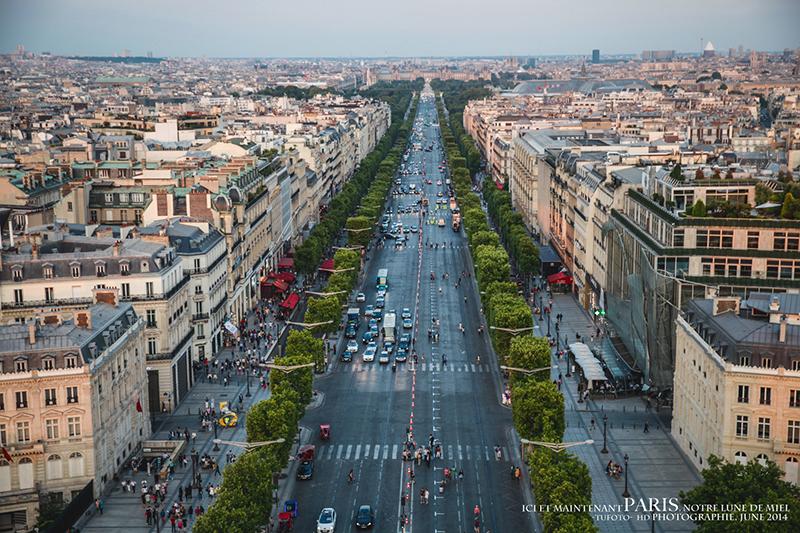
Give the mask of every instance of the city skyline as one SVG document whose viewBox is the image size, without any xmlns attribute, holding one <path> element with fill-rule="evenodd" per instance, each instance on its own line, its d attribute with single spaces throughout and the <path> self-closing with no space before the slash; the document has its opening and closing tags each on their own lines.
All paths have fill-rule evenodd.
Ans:
<svg viewBox="0 0 800 533">
<path fill-rule="evenodd" d="M 570 12 L 586 14 L 578 18 L 566 17 L 561 6 L 506 0 L 499 0 L 489 13 L 473 0 L 455 3 L 448 0 L 431 3 L 413 0 L 400 8 L 375 9 L 373 4 L 355 0 L 333 5 L 315 0 L 307 0 L 301 5 L 270 5 L 248 1 L 239 6 L 246 19 L 234 15 L 230 25 L 221 25 L 215 3 L 205 0 L 195 2 L 142 0 L 133 8 L 89 0 L 76 2 L 20 1 L 8 1 L 0 41 L 0 53 L 11 53 L 20 44 L 33 53 L 49 52 L 58 55 L 110 56 L 129 49 L 131 56 L 182 57 L 236 58 L 307 57 L 341 58 L 505 56 L 590 55 L 595 48 L 603 55 L 628 55 L 651 49 L 670 49 L 683 54 L 699 54 L 703 43 L 711 42 L 719 52 L 737 46 L 760 51 L 780 51 L 786 48 L 800 48 L 800 5 L 790 0 L 772 0 L 757 4 L 717 0 L 700 5 L 680 0 L 662 12 L 625 0 L 604 4 L 602 9 L 587 0 L 572 2 Z M 670 31 L 636 31 L 656 20 Z M 691 9 L 693 19 L 686 21 L 687 9 Z M 510 21 L 507 13 L 516 13 Z"/>
</svg>

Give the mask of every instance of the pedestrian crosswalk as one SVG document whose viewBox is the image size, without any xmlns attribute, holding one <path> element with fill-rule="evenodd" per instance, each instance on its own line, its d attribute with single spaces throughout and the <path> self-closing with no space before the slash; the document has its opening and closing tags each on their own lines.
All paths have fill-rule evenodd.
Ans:
<svg viewBox="0 0 800 533">
<path fill-rule="evenodd" d="M 404 446 L 397 444 L 325 444 L 316 446 L 315 456 L 321 459 L 330 460 L 351 460 L 356 461 L 365 460 L 374 461 L 391 459 L 395 460 L 402 459 Z M 442 447 L 442 460 L 449 462 L 454 461 L 458 462 L 475 460 L 480 461 L 484 460 L 498 462 L 515 460 L 519 457 L 516 449 L 511 449 L 513 457 L 509 455 L 509 447 L 501 447 L 501 453 L 498 457 L 494 447 L 475 445 L 447 445 Z"/>
<path fill-rule="evenodd" d="M 449 372 L 454 373 L 465 372 L 490 373 L 490 366 L 485 364 L 480 365 L 463 363 L 453 363 L 449 362 L 445 364 L 435 363 L 420 363 L 416 365 L 417 372 Z M 340 363 L 335 370 L 335 372 L 392 372 L 391 366 L 372 363 L 355 362 L 353 363 Z M 398 364 L 397 372 L 409 372 L 409 363 Z"/>
</svg>

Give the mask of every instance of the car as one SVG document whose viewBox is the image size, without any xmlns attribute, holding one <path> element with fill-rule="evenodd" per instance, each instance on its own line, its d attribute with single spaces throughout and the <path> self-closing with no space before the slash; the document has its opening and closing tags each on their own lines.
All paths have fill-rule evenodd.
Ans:
<svg viewBox="0 0 800 533">
<path fill-rule="evenodd" d="M 408 233 L 410 232 L 410 228 L 409 227 L 405 227 L 404 229 L 404 233 Z"/>
<path fill-rule="evenodd" d="M 370 331 L 366 331 L 368 332 L 365 332 L 362 338 L 362 343 L 367 344 L 373 340 L 373 333 Z"/>
<path fill-rule="evenodd" d="M 373 326 L 377 326 L 377 322 L 375 318 L 373 318 L 369 320 L 368 325 L 369 328 L 372 328 Z M 374 317 L 374 313 L 373 311 L 373 315 Z"/>
<path fill-rule="evenodd" d="M 382 350 L 379 355 L 379 363 L 383 364 L 384 363 L 388 364 L 390 362 L 390 358 L 389 354 L 387 350 Z"/>
<path fill-rule="evenodd" d="M 378 334 L 378 328 L 377 326 L 374 326 L 370 327 L 370 332 L 371 332 L 373 337 L 373 341 L 377 340 Z"/>
<path fill-rule="evenodd" d="M 398 348 L 408 349 L 410 342 L 410 334 L 403 334 L 400 339 L 398 346 Z"/>
<path fill-rule="evenodd" d="M 389 341 L 385 341 L 383 345 L 383 349 L 389 353 L 392 353 L 393 349 L 393 343 Z"/>
<path fill-rule="evenodd" d="M 352 352 L 345 350 L 342 354 L 340 358 L 341 362 L 351 362 L 352 360 Z"/>
<path fill-rule="evenodd" d="M 366 529 L 372 527 L 373 522 L 374 518 L 374 514 L 372 509 L 370 505 L 362 505 L 359 509 L 356 518 L 356 527 L 362 529 Z"/>
<path fill-rule="evenodd" d="M 410 309 L 408 308 L 404 308 L 402 311 L 401 317 L 404 319 L 407 318 L 411 318 L 412 315 Z"/>
<path fill-rule="evenodd" d="M 365 302 L 365 300 L 366 298 L 364 293 L 358 293 L 356 299 L 357 302 Z"/>
<path fill-rule="evenodd" d="M 347 351 L 353 353 L 358 351 L 358 345 L 356 341 L 354 340 L 350 340 L 347 345 Z"/>
<path fill-rule="evenodd" d="M 304 461 L 299 465 L 296 477 L 301 480 L 306 480 L 311 479 L 313 475 L 314 465 L 313 461 Z"/>
<path fill-rule="evenodd" d="M 366 362 L 370 362 L 374 361 L 375 353 L 375 349 L 373 348 L 368 347 L 365 351 L 363 355 L 363 361 Z"/>
<path fill-rule="evenodd" d="M 347 330 L 346 328 L 345 336 L 348 338 L 353 338 L 357 335 L 356 328 L 352 325 L 348 325 Z"/>
<path fill-rule="evenodd" d="M 385 297 L 387 292 L 387 289 L 385 288 L 381 288 L 377 290 L 377 296 L 380 297 Z"/>
<path fill-rule="evenodd" d="M 442 197 L 443 196 L 443 192 L 441 191 L 440 190 L 437 194 L 438 197 Z"/>
<path fill-rule="evenodd" d="M 405 362 L 407 359 L 407 353 L 406 349 L 400 348 L 399 348 L 395 357 L 395 361 L 398 362 Z"/>
<path fill-rule="evenodd" d="M 410 319 L 404 319 L 403 322 L 403 328 L 406 329 L 411 329 L 413 326 L 412 320 Z"/>
<path fill-rule="evenodd" d="M 383 297 L 378 297 L 376 301 L 376 308 L 383 308 L 385 305 L 385 298 Z"/>
<path fill-rule="evenodd" d="M 417 228 L 416 226 L 412 226 L 410 229 L 411 232 L 413 233 L 417 233 Z"/>
<path fill-rule="evenodd" d="M 373 317 L 376 321 L 380 322 L 382 318 L 382 309 L 378 308 L 379 309 L 375 309 L 373 313 Z"/>
<path fill-rule="evenodd" d="M 330 533 L 334 532 L 336 526 L 337 516 L 335 510 L 332 508 L 323 508 L 317 520 L 317 533 Z"/>
<path fill-rule="evenodd" d="M 367 346 L 367 348 L 371 348 L 373 351 L 377 350 L 377 346 L 376 342 L 372 341 L 374 342 L 370 342 Z"/>
<path fill-rule="evenodd" d="M 373 306 L 371 305 L 367 305 L 364 312 L 365 316 L 372 316 L 373 312 Z"/>
</svg>

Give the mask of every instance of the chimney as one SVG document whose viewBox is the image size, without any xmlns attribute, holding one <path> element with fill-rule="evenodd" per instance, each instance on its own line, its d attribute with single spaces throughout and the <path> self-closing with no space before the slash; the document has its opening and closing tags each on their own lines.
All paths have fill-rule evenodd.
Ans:
<svg viewBox="0 0 800 533">
<path fill-rule="evenodd" d="M 35 319 L 31 319 L 28 323 L 29 329 L 29 340 L 31 345 L 35 345 L 36 343 L 36 338 L 35 334 L 36 326 Z"/>
<path fill-rule="evenodd" d="M 776 296 L 770 304 L 770 311 L 773 312 L 777 312 L 780 310 L 780 306 L 778 298 Z"/>
<path fill-rule="evenodd" d="M 101 227 L 103 228 L 98 228 L 96 235 L 98 239 L 103 238 L 113 237 L 113 228 L 109 227 Z"/>
<path fill-rule="evenodd" d="M 121 241 L 117 241 L 113 246 L 113 256 L 115 256 L 115 257 L 119 255 L 120 245 L 121 247 Z"/>
<path fill-rule="evenodd" d="M 35 244 L 31 246 L 31 251 L 33 258 L 33 260 L 38 260 L 39 258 L 39 245 Z"/>
<path fill-rule="evenodd" d="M 104 303 L 118 308 L 119 302 L 119 289 L 115 287 L 110 287 L 108 288 L 98 288 L 92 289 L 93 299 L 93 304 Z"/>
<path fill-rule="evenodd" d="M 80 310 L 76 310 L 73 315 L 74 317 L 74 325 L 79 328 L 91 330 L 92 329 L 91 316 L 91 311 L 88 309 L 82 309 Z"/>
<path fill-rule="evenodd" d="M 780 316 L 779 335 L 779 343 L 786 343 L 786 332 L 788 320 L 788 315 L 784 314 Z"/>
</svg>

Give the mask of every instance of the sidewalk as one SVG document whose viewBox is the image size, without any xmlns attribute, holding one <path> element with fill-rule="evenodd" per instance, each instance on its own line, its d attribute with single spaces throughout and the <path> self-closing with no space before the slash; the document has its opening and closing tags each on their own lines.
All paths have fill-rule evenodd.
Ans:
<svg viewBox="0 0 800 533">
<path fill-rule="evenodd" d="M 624 455 L 628 454 L 628 490 L 632 498 L 676 498 L 681 490 L 688 491 L 702 481 L 702 477 L 686 459 L 670 435 L 671 408 L 663 408 L 658 412 L 646 412 L 644 399 L 640 397 L 617 399 L 590 399 L 582 404 L 577 402 L 577 376 L 566 378 L 567 369 L 566 360 L 553 355 L 553 363 L 564 376 L 562 389 L 565 399 L 567 428 L 564 437 L 564 442 L 576 442 L 594 439 L 594 445 L 575 446 L 570 450 L 588 465 L 593 482 L 592 503 L 596 505 L 619 505 L 624 503 L 621 495 L 625 488 L 624 475 L 615 480 L 604 473 L 609 460 L 624 466 Z M 596 330 L 592 318 L 571 295 L 554 294 L 552 316 L 562 313 L 561 346 L 563 350 L 563 333 L 574 343 L 576 331 L 587 337 Z M 608 517 L 613 513 L 594 513 L 595 523 L 603 532 L 651 531 L 649 517 L 632 513 L 629 521 L 602 520 L 603 516 Z M 656 530 L 666 532 L 693 531 L 694 523 L 674 521 L 666 523 L 656 523 Z M 608 453 L 603 455 L 603 419 L 605 415 L 608 423 L 606 432 Z M 642 432 L 646 420 L 649 424 L 649 433 Z M 551 335 L 555 335 L 554 323 L 550 323 Z M 595 430 L 591 429 L 591 419 L 595 421 Z M 542 334 L 546 334 L 546 324 Z"/>
</svg>

